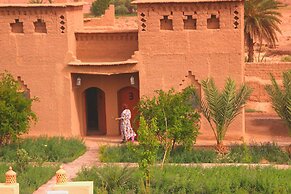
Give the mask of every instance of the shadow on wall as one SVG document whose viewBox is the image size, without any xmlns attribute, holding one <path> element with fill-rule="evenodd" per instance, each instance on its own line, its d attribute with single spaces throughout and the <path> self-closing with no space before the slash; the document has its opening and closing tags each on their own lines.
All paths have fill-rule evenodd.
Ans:
<svg viewBox="0 0 291 194">
<path fill-rule="evenodd" d="M 257 116 L 251 115 L 253 116 L 246 115 L 246 132 L 249 133 L 257 135 L 264 135 L 279 136 L 283 136 L 287 137 L 289 136 L 288 131 L 288 129 L 285 123 L 278 117 L 274 116 L 260 115 L 255 115 Z"/>
</svg>

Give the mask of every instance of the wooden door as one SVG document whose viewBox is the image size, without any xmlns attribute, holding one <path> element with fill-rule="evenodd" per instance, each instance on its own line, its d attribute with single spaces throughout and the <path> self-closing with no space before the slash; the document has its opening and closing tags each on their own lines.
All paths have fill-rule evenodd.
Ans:
<svg viewBox="0 0 291 194">
<path fill-rule="evenodd" d="M 123 104 L 127 104 L 131 112 L 131 123 L 134 131 L 136 132 L 138 127 L 138 123 L 135 123 L 135 118 L 138 112 L 137 108 L 136 107 L 139 101 L 139 91 L 137 88 L 131 87 L 129 87 L 131 86 L 120 89 L 118 92 L 118 114 L 120 117 L 122 110 L 123 112 L 122 108 Z"/>
</svg>

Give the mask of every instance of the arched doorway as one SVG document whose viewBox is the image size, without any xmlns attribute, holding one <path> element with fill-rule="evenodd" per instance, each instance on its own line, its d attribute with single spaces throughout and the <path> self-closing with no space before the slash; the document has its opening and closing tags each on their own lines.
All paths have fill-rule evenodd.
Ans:
<svg viewBox="0 0 291 194">
<path fill-rule="evenodd" d="M 105 103 L 105 94 L 101 89 L 94 87 L 92 87 L 85 90 L 85 103 L 86 123 L 86 133 L 87 135 L 106 134 L 106 124 Z"/>
<path fill-rule="evenodd" d="M 119 90 L 118 93 L 118 114 L 120 115 L 122 111 L 122 106 L 123 104 L 127 104 L 132 114 L 131 117 L 131 121 L 134 131 L 136 132 L 138 126 L 138 122 L 136 125 L 136 127 L 133 122 L 138 112 L 138 110 L 134 107 L 136 107 L 139 101 L 139 91 L 137 88 L 128 86 L 130 87 L 125 87 Z"/>
</svg>

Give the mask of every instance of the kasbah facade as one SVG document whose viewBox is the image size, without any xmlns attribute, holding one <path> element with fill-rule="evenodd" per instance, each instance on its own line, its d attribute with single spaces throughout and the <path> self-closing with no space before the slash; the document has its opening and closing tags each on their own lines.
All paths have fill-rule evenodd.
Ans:
<svg viewBox="0 0 291 194">
<path fill-rule="evenodd" d="M 40 101 L 33 104 L 33 110 L 38 114 L 38 121 L 30 130 L 29 135 L 70 136 L 102 135 L 113 136 L 119 135 L 119 124 L 115 119 L 121 111 L 122 104 L 127 103 L 135 115 L 133 108 L 142 96 L 152 96 L 157 89 L 168 90 L 172 88 L 178 91 L 192 84 L 196 87 L 201 95 L 201 80 L 212 77 L 219 86 L 223 86 L 226 78 L 230 77 L 240 84 L 244 82 L 245 76 L 243 26 L 243 0 L 137 0 L 133 2 L 137 5 L 138 29 L 121 29 L 114 27 L 114 7 L 110 6 L 101 18 L 83 19 L 83 2 L 56 2 L 52 4 L 14 4 L 8 0 L 2 0 L 0 7 L 0 72 L 6 70 L 12 73 L 19 81 L 28 96 L 37 96 Z M 245 135 L 245 115 L 244 110 L 232 124 L 227 136 L 234 139 L 239 139 Z M 202 136 L 213 135 L 206 122 L 202 119 L 201 130 Z"/>
</svg>

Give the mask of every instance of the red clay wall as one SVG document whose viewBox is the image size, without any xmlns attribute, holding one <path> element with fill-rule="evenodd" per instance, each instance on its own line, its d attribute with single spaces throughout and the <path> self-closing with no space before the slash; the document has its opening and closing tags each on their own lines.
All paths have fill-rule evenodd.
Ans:
<svg viewBox="0 0 291 194">
<path fill-rule="evenodd" d="M 101 32 L 83 33 L 76 33 L 77 47 L 77 59 L 78 59 L 84 62 L 103 62 L 122 61 L 130 59 L 134 52 L 138 50 L 138 43 L 137 36 L 138 38 L 137 32 L 130 32 L 124 31 L 126 32 L 105 33 Z"/>
<path fill-rule="evenodd" d="M 269 112 L 273 112 L 273 110 L 271 106 L 270 99 L 268 95 L 265 90 L 265 85 L 270 84 L 271 84 L 270 79 L 270 73 L 272 73 L 276 80 L 280 83 L 282 80 L 282 72 L 286 71 L 291 69 L 291 63 L 281 62 L 279 63 L 247 63 L 245 67 L 245 81 L 248 85 L 254 89 L 246 108 L 255 110 L 260 111 Z"/>
<path fill-rule="evenodd" d="M 33 109 L 39 117 L 37 124 L 30 130 L 30 135 L 79 135 L 79 133 L 73 134 L 71 130 L 71 109 L 70 98 L 71 92 L 70 73 L 65 70 L 67 66 L 65 59 L 68 52 L 75 49 L 72 40 L 74 40 L 74 29 L 78 27 L 78 24 L 82 23 L 82 17 L 80 21 L 69 13 L 72 11 L 76 17 L 79 11 L 82 15 L 82 6 L 72 6 L 66 7 L 65 5 L 59 6 L 51 5 L 40 7 L 28 7 L 24 6 L 6 7 L 3 4 L 0 8 L 1 21 L 0 22 L 0 45 L 1 49 L 0 56 L 0 72 L 7 70 L 15 76 L 20 76 L 30 90 L 32 96 L 37 96 L 40 101 L 33 104 Z M 39 19 L 45 22 L 47 31 L 46 33 L 36 33 L 33 22 Z M 15 23 L 15 19 L 23 24 L 23 33 L 12 33 L 10 23 Z"/>
<path fill-rule="evenodd" d="M 199 83 L 208 77 L 213 77 L 217 84 L 222 87 L 226 78 L 229 76 L 238 83 L 242 83 L 244 78 L 243 47 L 243 6 L 242 2 L 214 2 L 210 3 L 200 3 L 178 4 L 170 3 L 161 5 L 159 4 L 138 4 L 139 34 L 139 50 L 141 59 L 139 59 L 140 75 L 140 91 L 142 95 L 152 95 L 154 90 L 159 89 L 167 90 L 172 87 L 179 89 L 190 77 L 194 78 L 192 84 Z M 244 120 L 242 114 L 233 124 L 230 134 L 234 134 L 238 137 L 243 135 L 244 129 Z M 220 19 L 219 29 L 207 29 L 207 21 L 212 15 L 216 15 Z M 196 19 L 196 29 L 184 29 L 184 21 L 189 15 Z M 160 25 L 165 16 L 172 21 L 167 21 L 166 24 L 173 23 L 172 29 L 166 30 L 161 29 Z M 208 124 L 202 123 L 202 132 L 211 133 Z M 238 25 L 234 26 L 236 20 Z"/>
</svg>

